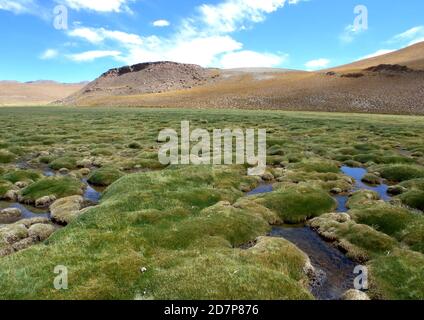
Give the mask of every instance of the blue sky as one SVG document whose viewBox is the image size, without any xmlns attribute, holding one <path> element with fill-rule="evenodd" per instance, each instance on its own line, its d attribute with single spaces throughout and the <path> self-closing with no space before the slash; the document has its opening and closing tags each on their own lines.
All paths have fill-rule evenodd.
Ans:
<svg viewBox="0 0 424 320">
<path fill-rule="evenodd" d="M 197 64 L 207 67 L 277 67 L 308 70 L 314 70 L 344 64 L 364 57 L 399 49 L 424 39 L 424 0 L 389 1 L 383 0 L 160 0 L 0 0 L 0 29 L 1 34 L 0 67 L 0 79 L 24 81 L 47 79 L 65 82 L 76 82 L 93 79 L 110 68 L 147 61 L 169 60 Z"/>
</svg>

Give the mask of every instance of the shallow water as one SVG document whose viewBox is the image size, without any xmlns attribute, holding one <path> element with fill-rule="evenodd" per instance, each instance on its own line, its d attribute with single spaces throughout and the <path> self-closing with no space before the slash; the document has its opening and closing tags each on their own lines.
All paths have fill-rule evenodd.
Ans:
<svg viewBox="0 0 424 320">
<path fill-rule="evenodd" d="M 338 195 L 333 197 L 337 202 L 337 207 L 336 211 L 340 213 L 343 213 L 348 211 L 349 210 L 346 205 L 347 205 L 348 199 L 349 201 L 349 196 L 347 195 Z"/>
<path fill-rule="evenodd" d="M 271 184 L 261 184 L 261 185 L 251 191 L 245 194 L 248 196 L 252 195 L 256 195 L 266 193 L 272 192 L 273 190 L 273 185 Z"/>
<path fill-rule="evenodd" d="M 281 237 L 293 243 L 301 250 L 309 256 L 312 264 L 321 276 L 311 289 L 312 294 L 319 300 L 338 300 L 348 290 L 353 288 L 353 283 L 355 276 L 353 272 L 356 264 L 345 256 L 342 252 L 330 244 L 326 242 L 314 231 L 308 227 L 299 227 L 284 226 L 280 227 L 274 227 L 269 236 L 276 237 Z"/>
<path fill-rule="evenodd" d="M 4 201 L 0 201 L 0 209 L 12 208 L 16 208 L 21 210 L 22 214 L 20 218 L 17 221 L 24 219 L 28 219 L 32 218 L 43 217 L 50 218 L 50 213 L 44 210 L 29 206 L 18 203 L 13 203 Z"/>
<path fill-rule="evenodd" d="M 362 168 L 354 168 L 345 166 L 341 168 L 341 170 L 344 174 L 351 177 L 355 179 L 355 186 L 354 191 L 363 190 L 369 190 L 377 192 L 380 196 L 381 200 L 388 201 L 392 198 L 391 197 L 387 192 L 389 187 L 388 185 L 383 183 L 379 185 L 375 186 L 372 186 L 362 182 L 362 178 L 369 172 L 366 169 Z"/>
<path fill-rule="evenodd" d="M 16 222 L 20 220 L 41 217 L 51 218 L 50 212 L 48 210 L 35 208 L 35 207 L 7 201 L 0 201 L 0 210 L 8 208 L 17 208 L 21 210 L 22 214 L 20 218 L 11 222 Z M 95 204 L 98 204 L 101 198 L 102 192 L 106 189 L 102 187 L 97 187 L 90 185 L 86 179 L 81 180 L 86 186 L 86 188 L 83 196 L 84 200 L 88 201 Z M 46 167 L 43 171 L 43 175 L 47 177 L 51 177 L 56 175 L 54 171 Z M 25 168 L 25 164 L 23 161 L 20 165 L 20 167 Z"/>
<path fill-rule="evenodd" d="M 331 244 L 322 239 L 315 231 L 310 228 L 303 225 L 297 226 L 285 225 L 283 226 L 274 227 L 269 235 L 273 237 L 281 237 L 291 242 L 308 255 L 314 268 L 317 270 L 318 278 L 311 287 L 311 292 L 317 300 L 338 300 L 348 290 L 353 288 L 353 283 L 355 276 L 353 272 L 356 264 Z M 254 195 L 272 192 L 273 190 L 272 184 L 263 184 L 246 194 L 249 195 Z M 334 198 L 338 201 L 338 210 L 343 212 L 347 211 L 346 204 L 348 196 L 338 196 Z"/>
<path fill-rule="evenodd" d="M 100 200 L 103 192 L 105 188 L 99 187 L 97 187 L 90 185 L 86 179 L 82 179 L 81 181 L 86 184 L 86 189 L 83 196 L 85 200 L 91 201 L 91 202 L 95 203 L 99 203 Z"/>
<path fill-rule="evenodd" d="M 286 226 L 273 227 L 270 236 L 281 237 L 291 242 L 308 255 L 313 266 L 317 269 L 320 276 L 319 281 L 315 283 L 311 289 L 312 294 L 318 299 L 323 300 L 333 300 L 340 299 L 344 292 L 353 288 L 353 282 L 355 277 L 354 270 L 356 264 L 331 244 L 325 241 L 314 231 L 311 228 L 303 226 Z M 382 200 L 388 201 L 392 198 L 387 192 L 389 186 L 383 183 L 377 186 L 371 186 L 362 182 L 362 178 L 367 174 L 367 170 L 362 168 L 353 168 L 344 166 L 341 170 L 345 175 L 349 176 L 355 180 L 355 185 L 352 191 L 365 190 L 369 190 L 377 192 Z M 339 195 L 334 197 L 338 204 L 337 212 L 347 212 L 346 204 L 348 200 L 348 195 Z M 261 185 L 247 195 L 265 193 L 272 191 L 272 185 Z"/>
<path fill-rule="evenodd" d="M 351 191 L 365 190 L 369 190 L 377 192 L 382 200 L 389 201 L 393 198 L 387 193 L 389 186 L 383 183 L 376 186 L 372 186 L 362 182 L 362 178 L 369 172 L 363 168 L 354 168 L 345 166 L 340 169 L 344 174 L 354 179 L 355 183 L 354 189 Z M 337 212 L 346 212 L 350 210 L 346 206 L 347 200 L 348 202 L 349 196 L 347 195 L 338 195 L 333 198 L 338 202 Z"/>
</svg>

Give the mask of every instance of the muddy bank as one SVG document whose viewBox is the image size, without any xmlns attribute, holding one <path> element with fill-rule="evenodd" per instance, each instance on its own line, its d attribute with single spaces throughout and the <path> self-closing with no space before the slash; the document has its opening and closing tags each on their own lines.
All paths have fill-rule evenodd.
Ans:
<svg viewBox="0 0 424 320">
<path fill-rule="evenodd" d="M 318 300 L 339 300 L 348 289 L 353 289 L 354 269 L 357 264 L 348 258 L 339 250 L 329 243 L 325 241 L 314 231 L 310 228 L 305 226 L 281 226 L 272 228 L 270 236 L 275 237 L 281 237 L 295 244 L 301 250 L 308 255 L 316 272 L 316 277 L 311 284 L 311 292 Z"/>
<path fill-rule="evenodd" d="M 353 282 L 355 278 L 354 269 L 358 265 L 332 244 L 326 241 L 322 238 L 312 229 L 304 224 L 300 225 L 289 225 L 275 226 L 269 235 L 273 237 L 281 237 L 293 243 L 309 257 L 316 272 L 316 276 L 311 283 L 311 292 L 318 300 L 337 300 L 341 299 L 344 293 L 353 288 Z M 372 186 L 361 181 L 368 172 L 365 168 L 353 168 L 345 166 L 341 168 L 341 172 L 355 181 L 354 187 L 350 193 L 361 190 L 369 190 L 377 192 L 382 200 L 389 201 L 392 197 L 387 193 L 389 186 L 384 183 Z M 349 194 L 334 195 L 334 199 L 338 202 L 337 212 L 346 212 L 350 210 L 346 207 L 349 198 Z M 273 188 L 272 183 L 262 184 L 245 195 L 257 195 L 272 192 Z"/>
</svg>

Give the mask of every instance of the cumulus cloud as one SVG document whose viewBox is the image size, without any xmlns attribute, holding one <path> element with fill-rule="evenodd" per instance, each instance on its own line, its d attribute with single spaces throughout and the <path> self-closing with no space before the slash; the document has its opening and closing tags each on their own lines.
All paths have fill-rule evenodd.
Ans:
<svg viewBox="0 0 424 320">
<path fill-rule="evenodd" d="M 41 7 L 36 0 L 0 0 L 0 10 L 8 11 L 17 14 L 29 14 L 38 16 L 45 19 L 49 16 L 48 11 Z"/>
<path fill-rule="evenodd" d="M 87 10 L 99 12 L 115 12 L 119 13 L 124 11 L 131 12 L 131 11 L 128 5 L 129 3 L 135 0 L 56 0 L 57 3 L 63 4 L 74 10 Z"/>
<path fill-rule="evenodd" d="M 319 59 L 317 59 L 309 61 L 306 64 L 305 62 L 305 67 L 309 69 L 310 70 L 314 70 L 321 69 L 327 67 L 330 63 L 331 62 L 329 59 L 321 58 Z"/>
<path fill-rule="evenodd" d="M 162 19 L 161 20 L 157 20 L 153 22 L 153 26 L 158 27 L 166 27 L 170 26 L 170 22 L 166 20 Z"/>
<path fill-rule="evenodd" d="M 40 55 L 40 59 L 45 60 L 53 59 L 54 58 L 58 56 L 59 52 L 57 50 L 53 49 L 47 49 Z"/>
<path fill-rule="evenodd" d="M 119 51 L 113 51 L 91 50 L 93 51 L 88 51 L 76 54 L 74 54 L 68 55 L 68 58 L 76 62 L 90 62 L 95 60 L 96 59 L 108 57 L 117 57 L 122 53 Z"/>
<path fill-rule="evenodd" d="M 256 23 L 264 21 L 267 13 L 269 14 L 283 7 L 286 2 L 293 4 L 297 3 L 301 0 L 292 0 L 288 1 L 284 0 L 226 0 L 226 1 L 213 5 L 205 4 L 200 6 L 198 10 L 200 13 L 200 19 L 208 26 L 219 32 L 232 32 L 245 27 L 245 23 Z"/>
<path fill-rule="evenodd" d="M 281 8 L 286 4 L 296 4 L 301 0 L 225 0 L 216 4 L 205 4 L 195 8 L 195 14 L 182 20 L 174 33 L 166 37 L 153 35 L 143 36 L 99 28 L 88 28 L 79 26 L 67 34 L 72 37 L 78 37 L 97 45 L 102 45 L 102 50 L 109 40 L 115 43 L 112 48 L 116 50 L 116 44 L 120 45 L 121 54 L 114 58 L 126 64 L 131 64 L 149 61 L 168 60 L 184 63 L 192 63 L 201 65 L 205 67 L 214 66 L 245 66 L 266 67 L 277 66 L 284 62 L 284 55 L 251 51 L 244 48 L 242 43 L 233 38 L 232 33 L 242 30 L 251 25 L 264 21 L 267 15 Z M 164 25 L 167 23 L 155 21 L 157 25 Z"/>
<path fill-rule="evenodd" d="M 390 53 L 395 51 L 397 50 L 389 49 L 381 49 L 373 53 L 360 58 L 357 60 L 362 60 L 371 58 L 379 56 Z"/>
<path fill-rule="evenodd" d="M 126 12 L 130 13 L 132 12 L 128 4 L 137 0 L 53 0 L 58 4 L 64 5 L 71 9 L 78 10 L 87 10 L 102 13 L 113 12 L 117 13 Z M 16 14 L 29 14 L 39 16 L 46 19 L 52 16 L 51 12 L 53 8 L 40 0 L 0 0 L 0 10 L 10 11 Z"/>
<path fill-rule="evenodd" d="M 354 41 L 356 37 L 365 31 L 364 29 L 359 29 L 357 28 L 353 25 L 349 25 L 345 27 L 344 31 L 340 34 L 339 38 L 341 42 L 346 44 L 350 43 Z"/>
<path fill-rule="evenodd" d="M 157 61 L 168 60 L 183 63 L 190 63 L 205 66 L 218 65 L 217 56 L 227 52 L 231 52 L 242 48 L 242 44 L 238 42 L 229 36 L 210 36 L 201 37 L 185 40 L 183 38 L 167 40 L 152 36 L 153 37 L 143 38 L 143 46 L 135 46 L 131 48 L 126 55 L 122 55 L 118 59 L 124 63 L 129 64 L 133 64 L 145 61 Z"/>
<path fill-rule="evenodd" d="M 12 1 L 8 0 L 0 0 L 0 10 L 9 11 L 13 12 L 17 14 L 24 13 L 26 12 L 29 5 L 33 5 L 33 1 L 29 1 L 15 0 Z"/>
<path fill-rule="evenodd" d="M 358 58 L 357 61 L 371 58 L 379 56 L 386 54 L 391 53 L 404 47 L 412 45 L 424 41 L 424 26 L 417 26 L 409 29 L 394 36 L 385 43 L 396 47 L 396 49 L 380 49 L 375 52 L 365 56 Z"/>
<path fill-rule="evenodd" d="M 143 42 L 140 36 L 120 31 L 116 31 L 108 30 L 104 28 L 94 28 L 82 27 L 78 27 L 68 32 L 69 36 L 81 38 L 91 43 L 96 44 L 100 43 L 106 40 L 114 40 L 124 45 L 141 45 Z"/>
<path fill-rule="evenodd" d="M 246 50 L 242 51 L 232 52 L 224 54 L 221 58 L 219 66 L 225 69 L 235 68 L 260 67 L 272 67 L 280 65 L 287 59 L 287 54 L 279 55 L 268 53 L 262 53 Z"/>
<path fill-rule="evenodd" d="M 389 43 L 400 43 L 408 45 L 411 45 L 424 41 L 424 26 L 417 26 L 409 29 L 404 32 L 401 33 L 396 35 L 390 40 L 389 39 Z"/>
</svg>

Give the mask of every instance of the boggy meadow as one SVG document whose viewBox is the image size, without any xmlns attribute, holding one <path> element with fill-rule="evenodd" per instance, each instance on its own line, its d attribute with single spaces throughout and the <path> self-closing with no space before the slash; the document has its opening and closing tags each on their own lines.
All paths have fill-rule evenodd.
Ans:
<svg viewBox="0 0 424 320">
<path fill-rule="evenodd" d="M 196 129 L 190 132 L 190 121 L 181 121 L 181 142 L 179 138 L 177 131 L 170 129 L 164 129 L 159 133 L 158 142 L 167 142 L 159 149 L 159 162 L 164 165 L 176 165 L 180 164 L 185 165 L 233 165 L 235 156 L 235 164 L 240 165 L 244 165 L 257 166 L 248 170 L 248 175 L 254 176 L 264 175 L 266 167 L 266 129 L 258 129 L 257 136 L 257 155 L 255 155 L 255 129 L 246 129 L 246 133 L 241 129 L 213 129 L 212 139 L 208 130 L 202 129 Z M 196 143 L 191 148 L 190 143 Z M 235 143 L 235 152 L 233 152 L 233 146 Z"/>
<path fill-rule="evenodd" d="M 287 239 L 269 237 L 273 227 L 284 224 L 307 223 L 321 237 L 369 270 L 369 298 L 374 299 L 424 299 L 423 274 L 424 250 L 422 202 L 424 190 L 424 120 L 419 117 L 324 114 L 270 111 L 135 109 L 120 108 L 104 109 L 54 108 L 0 108 L 0 131 L 0 208 L 9 208 L 12 204 L 3 197 L 12 190 L 29 199 L 54 195 L 62 214 L 75 212 L 82 179 L 104 186 L 99 204 L 84 208 L 64 227 L 54 230 L 39 227 L 35 230 L 44 240 L 0 258 L 0 298 L 6 299 L 314 299 L 310 286 L 311 267 L 308 255 Z M 261 177 L 248 176 L 245 165 L 162 165 L 157 156 L 164 142 L 158 142 L 158 133 L 165 128 L 178 128 L 185 118 L 191 125 L 212 132 L 214 128 L 266 129 L 266 171 Z M 355 181 L 341 171 L 342 166 L 366 168 L 372 181 L 383 180 L 395 193 L 390 201 L 382 202 L 374 192 L 354 192 Z M 0 250 L 13 246 L 27 236 L 31 226 L 27 220 L 0 226 Z M 69 269 L 68 290 L 54 290 L 55 268 L 58 264 Z M 349 198 L 347 212 L 337 215 L 334 190 Z M 247 196 L 247 193 L 266 182 L 274 185 L 270 193 Z M 47 171 L 53 171 L 54 177 L 45 176 Z"/>
</svg>

